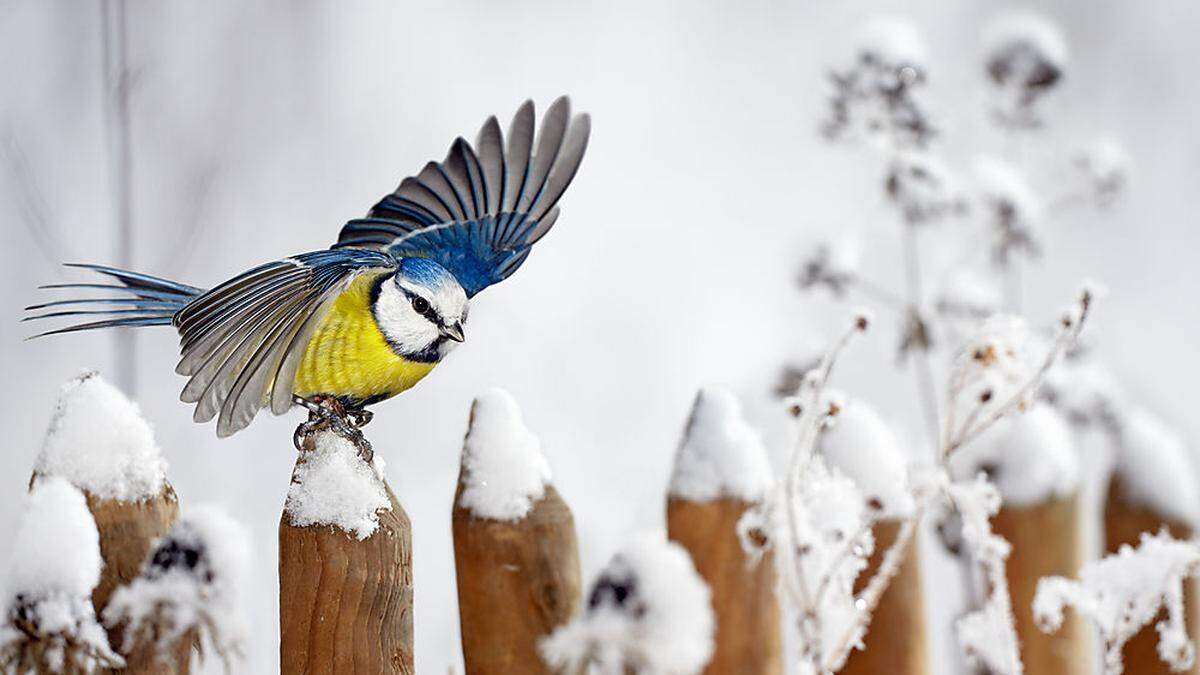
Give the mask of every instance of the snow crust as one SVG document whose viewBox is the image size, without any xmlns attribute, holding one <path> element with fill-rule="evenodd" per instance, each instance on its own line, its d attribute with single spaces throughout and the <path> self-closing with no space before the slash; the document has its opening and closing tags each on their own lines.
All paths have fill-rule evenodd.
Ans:
<svg viewBox="0 0 1200 675">
<path fill-rule="evenodd" d="M 1114 472 L 1121 478 L 1127 495 L 1135 501 L 1163 514 L 1195 527 L 1200 527 L 1200 490 L 1196 483 L 1196 472 L 1191 455 L 1182 437 L 1163 421 L 1144 409 L 1134 408 L 1122 421 Z"/>
<path fill-rule="evenodd" d="M 915 505 L 908 487 L 908 473 L 905 458 L 890 427 L 869 404 L 861 400 L 843 397 L 843 402 L 832 426 L 824 430 L 819 441 L 819 448 L 828 466 L 842 473 L 853 481 L 867 501 L 877 500 L 880 507 L 878 517 L 897 518 L 910 514 Z"/>
<path fill-rule="evenodd" d="M 1027 506 L 1074 493 L 1079 483 L 1080 468 L 1069 427 L 1061 415 L 1045 404 L 1039 403 L 1023 414 L 1002 419 L 971 443 L 963 447 L 951 457 L 951 469 L 957 479 L 968 479 L 981 472 L 986 472 L 997 487 L 1006 505 Z"/>
<path fill-rule="evenodd" d="M 35 469 L 38 474 L 61 476 L 94 496 L 125 501 L 137 501 L 158 495 L 164 487 L 166 466 L 149 425 L 136 405 L 94 371 L 86 371 L 63 385 Z"/>
<path fill-rule="evenodd" d="M 390 509 L 390 501 L 383 482 L 383 462 L 379 455 L 375 455 L 374 463 L 370 466 L 360 458 L 354 445 L 331 431 L 321 431 L 315 436 L 313 449 L 296 468 L 286 499 L 285 510 L 295 526 L 330 525 L 352 534 L 361 541 L 375 532 L 378 526 L 378 511 Z"/>
<path fill-rule="evenodd" d="M 237 652 L 247 630 L 241 600 L 244 596 L 250 560 L 250 533 L 222 510 L 214 506 L 202 505 L 188 510 L 176 523 L 168 534 L 157 542 L 139 577 L 114 592 L 103 615 L 107 625 L 126 625 L 126 649 L 147 635 L 165 650 L 171 648 L 184 633 L 195 629 L 215 653 L 227 655 Z"/>
<path fill-rule="evenodd" d="M 735 396 L 723 387 L 709 386 L 700 390 L 696 397 L 684 435 L 676 455 L 668 494 L 697 502 L 711 501 L 723 497 L 732 497 L 751 502 L 760 501 L 772 483 L 770 464 L 760 434 L 744 420 L 740 404 Z"/>
<path fill-rule="evenodd" d="M 528 515 L 534 504 L 544 496 L 551 474 L 538 439 L 525 427 L 518 404 L 509 393 L 499 388 L 491 388 L 476 398 L 472 410 L 472 420 L 465 440 L 462 461 L 463 487 L 458 504 L 477 517 L 505 521 L 516 521 Z"/>
<path fill-rule="evenodd" d="M 621 549 L 601 572 L 591 588 L 587 605 L 581 614 L 546 638 L 540 646 L 544 660 L 553 667 L 572 672 L 587 664 L 598 666 L 600 672 L 620 672 L 625 665 L 640 675 L 690 675 L 701 672 L 711 657 L 715 624 L 709 588 L 696 571 L 686 550 L 674 542 L 665 541 L 661 535 L 639 537 Z"/>
</svg>

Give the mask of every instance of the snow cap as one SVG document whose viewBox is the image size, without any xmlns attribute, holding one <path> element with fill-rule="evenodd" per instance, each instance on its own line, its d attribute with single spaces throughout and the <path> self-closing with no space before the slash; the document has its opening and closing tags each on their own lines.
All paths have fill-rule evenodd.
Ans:
<svg viewBox="0 0 1200 675">
<path fill-rule="evenodd" d="M 1026 50 L 1032 56 L 1045 61 L 1060 71 L 1065 68 L 1069 55 L 1069 51 L 1064 37 L 1059 27 L 1043 15 L 1028 11 L 1015 11 L 1003 14 L 992 20 L 985 32 L 983 39 L 984 47 L 989 59 L 1012 58 L 1012 51 L 1019 49 Z"/>
<path fill-rule="evenodd" d="M 285 512 L 294 526 L 330 525 L 351 533 L 360 540 L 368 538 L 378 528 L 378 511 L 391 509 L 391 503 L 383 481 L 383 462 L 377 453 L 371 466 L 362 460 L 354 444 L 331 431 L 325 430 L 315 434 L 313 450 L 305 454 L 295 470 L 285 503 Z"/>
<path fill-rule="evenodd" d="M 473 405 L 470 425 L 465 439 L 462 460 L 462 488 L 457 504 L 480 518 L 515 522 L 529 514 L 535 503 L 544 496 L 546 486 L 551 480 L 550 470 L 538 440 L 525 426 L 517 403 L 507 391 L 493 387 L 477 397 Z"/>
<path fill-rule="evenodd" d="M 124 666 L 122 659 L 110 650 L 107 636 L 96 620 L 90 595 L 99 580 L 103 564 L 96 525 L 82 492 L 61 476 L 40 476 L 31 488 L 25 513 L 11 549 L 11 565 L 6 587 L 5 617 L 23 616 L 29 623 L 18 631 L 5 620 L 0 626 L 0 653 L 21 652 L 27 644 L 38 643 L 46 647 L 32 667 L 38 672 L 87 671 L 98 665 L 115 668 Z"/>
<path fill-rule="evenodd" d="M 1122 421 L 1114 472 L 1120 479 L 1126 495 L 1137 502 L 1171 518 L 1177 519 L 1195 528 L 1200 526 L 1200 492 L 1196 484 L 1196 473 L 1191 456 L 1182 437 L 1162 420 L 1145 409 L 1135 408 Z"/>
<path fill-rule="evenodd" d="M 591 588 L 586 608 L 568 624 L 558 629 L 540 644 L 543 659 L 553 667 L 571 671 L 591 658 L 601 666 L 618 671 L 625 664 L 638 666 L 640 672 L 658 675 L 690 675 L 701 672 L 711 657 L 715 624 L 709 588 L 696 571 L 686 550 L 676 543 L 667 541 L 661 535 L 640 537 L 621 549 L 601 572 Z"/>
<path fill-rule="evenodd" d="M 739 402 L 731 392 L 721 387 L 710 386 L 701 389 L 697 395 L 680 445 L 677 451 L 669 491 L 670 495 L 698 502 L 710 501 L 723 497 L 732 497 L 751 502 L 762 500 L 772 480 L 770 467 L 761 437 L 743 418 Z"/>
<path fill-rule="evenodd" d="M 915 505 L 908 487 L 908 474 L 905 458 L 891 429 L 871 406 L 864 401 L 843 397 L 841 407 L 834 419 L 834 424 L 823 431 L 819 441 L 819 447 L 827 465 L 854 481 L 868 503 L 879 508 L 879 516 L 887 518 L 898 518 L 910 514 Z"/>
<path fill-rule="evenodd" d="M 56 594 L 64 594 L 71 597 L 89 597 L 98 583 L 103 563 L 100 552 L 98 531 L 83 494 L 62 477 L 44 476 L 37 479 L 28 496 L 25 514 L 12 546 L 12 566 L 7 581 L 9 594 L 41 598 Z"/>
<path fill-rule="evenodd" d="M 925 68 L 928 58 L 926 46 L 914 24 L 907 19 L 891 16 L 876 16 L 867 20 L 860 29 L 856 45 L 860 54 L 869 56 L 885 64 L 897 67 L 910 66 L 921 69 Z"/>
<path fill-rule="evenodd" d="M 56 407 L 35 466 L 35 474 L 62 476 L 77 487 L 99 498 L 127 501 L 143 500 L 158 495 L 164 487 L 166 466 L 149 425 L 136 405 L 94 371 L 86 371 L 61 387 Z"/>
<path fill-rule="evenodd" d="M 1068 495 L 1076 489 L 1079 481 L 1079 466 L 1069 427 L 1061 415 L 1043 403 L 1037 403 L 1023 414 L 1001 419 L 979 437 L 956 452 L 950 459 L 952 473 L 958 479 L 968 479 L 981 472 L 986 472 L 997 487 L 1006 505 L 1023 506 L 1041 503 L 1055 497 Z"/>
</svg>

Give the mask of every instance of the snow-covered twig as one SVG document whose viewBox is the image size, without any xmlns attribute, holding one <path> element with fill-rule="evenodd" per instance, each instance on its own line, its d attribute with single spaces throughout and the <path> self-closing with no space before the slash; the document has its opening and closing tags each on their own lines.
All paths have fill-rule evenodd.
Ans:
<svg viewBox="0 0 1200 675">
<path fill-rule="evenodd" d="M 1122 651 L 1125 643 L 1165 611 L 1166 618 L 1156 625 L 1160 658 L 1176 671 L 1190 669 L 1195 657 L 1195 649 L 1186 630 L 1183 604 L 1184 580 L 1200 575 L 1200 547 L 1196 543 L 1174 540 L 1165 531 L 1155 535 L 1143 533 L 1138 547 L 1122 546 L 1118 552 L 1098 561 L 1088 563 L 1080 570 L 1078 581 L 1056 576 L 1040 579 L 1033 606 L 1034 616 L 1043 632 L 1056 632 L 1063 624 L 1065 607 L 1070 606 L 1088 618 L 1096 625 L 1104 644 L 1104 672 L 1108 675 L 1119 675 L 1123 672 Z"/>
</svg>

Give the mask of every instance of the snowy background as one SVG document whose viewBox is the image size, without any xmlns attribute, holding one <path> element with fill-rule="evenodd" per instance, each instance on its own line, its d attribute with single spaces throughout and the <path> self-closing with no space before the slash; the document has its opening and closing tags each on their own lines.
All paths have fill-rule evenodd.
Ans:
<svg viewBox="0 0 1200 675">
<path fill-rule="evenodd" d="M 880 12 L 906 15 L 923 31 L 932 55 L 930 102 L 957 147 L 998 151 L 1002 140 L 987 126 L 977 45 L 983 26 L 1006 2 L 609 2 L 587 6 L 548 2 L 357 3 L 129 3 L 136 269 L 207 287 L 259 262 L 329 245 L 340 226 L 494 112 L 505 121 L 527 96 L 543 109 L 561 92 L 594 117 L 591 147 L 556 228 L 516 277 L 476 299 L 465 345 L 414 391 L 380 406 L 369 432 L 414 526 L 417 670 L 440 673 L 460 662 L 449 513 L 470 400 L 491 384 L 511 390 L 549 459 L 556 485 L 575 511 L 587 579 L 634 533 L 660 527 L 672 456 L 697 386 L 724 382 L 737 392 L 779 458 L 782 415 L 769 393 L 783 361 L 806 357 L 841 325 L 842 309 L 796 291 L 795 269 L 811 241 L 845 227 L 873 223 L 867 264 L 877 279 L 894 280 L 899 229 L 880 206 L 873 161 L 820 140 L 817 127 L 826 105 L 825 69 L 848 58 L 849 42 L 863 19 Z M 1052 316 L 1085 276 L 1103 280 L 1111 291 L 1089 330 L 1135 397 L 1197 439 L 1200 423 L 1190 408 L 1200 361 L 1192 351 L 1200 316 L 1194 214 L 1200 211 L 1200 87 L 1195 78 L 1200 9 L 1186 0 L 1143 4 L 1070 0 L 1037 6 L 1062 27 L 1073 53 L 1066 79 L 1048 102 L 1049 142 L 1028 151 L 1052 160 L 1103 134 L 1122 139 L 1135 165 L 1134 184 L 1112 215 L 1076 212 L 1047 235 L 1049 264 L 1027 272 L 1026 311 L 1035 318 Z M 0 369 L 6 389 L 0 420 L 7 437 L 0 458 L 0 552 L 10 543 L 59 384 L 89 366 L 115 377 L 113 336 L 94 333 L 26 343 L 21 308 L 40 298 L 34 286 L 69 279 L 59 261 L 112 262 L 117 255 L 100 60 L 100 11 L 93 3 L 2 0 L 0 9 L 0 318 Z M 255 543 L 249 672 L 269 672 L 277 665 L 276 531 L 295 455 L 290 438 L 300 415 L 261 419 L 238 436 L 221 442 L 179 402 L 175 336 L 162 328 L 139 334 L 135 398 L 153 424 L 183 506 L 215 501 L 249 526 Z M 836 385 L 874 403 L 907 438 L 919 436 L 911 379 L 893 368 L 895 329 L 884 326 L 854 348 Z M 940 654 L 944 624 L 932 625 Z"/>
</svg>

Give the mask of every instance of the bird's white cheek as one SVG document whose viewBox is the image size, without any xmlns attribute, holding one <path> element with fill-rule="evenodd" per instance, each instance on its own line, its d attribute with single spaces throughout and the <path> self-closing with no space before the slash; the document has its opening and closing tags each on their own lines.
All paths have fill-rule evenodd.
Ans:
<svg viewBox="0 0 1200 675">
<path fill-rule="evenodd" d="M 413 311 L 407 299 L 394 289 L 385 288 L 380 295 L 375 308 L 375 314 L 381 331 L 390 343 L 398 347 L 405 353 L 413 353 L 421 351 L 433 343 L 439 336 L 437 328 L 430 322 Z"/>
</svg>

